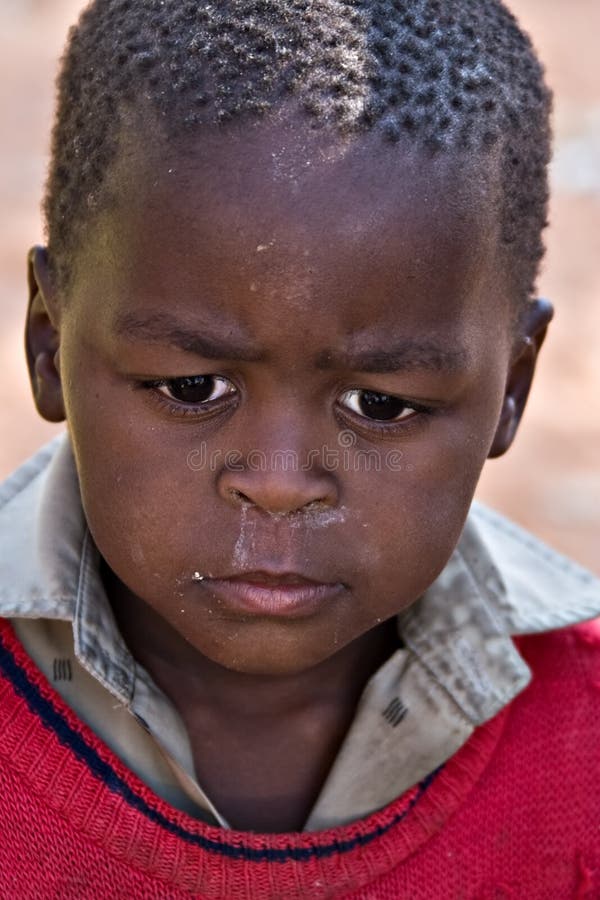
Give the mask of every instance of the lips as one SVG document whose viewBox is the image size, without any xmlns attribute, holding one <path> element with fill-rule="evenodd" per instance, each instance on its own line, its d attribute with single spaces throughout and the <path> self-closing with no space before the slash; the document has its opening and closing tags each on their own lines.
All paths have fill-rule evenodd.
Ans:
<svg viewBox="0 0 600 900">
<path fill-rule="evenodd" d="M 325 584 L 325 582 L 320 582 L 293 572 L 279 573 L 273 573 L 263 570 L 240 573 L 232 576 L 227 576 L 225 580 L 236 582 L 241 581 L 256 584 L 261 584 L 273 586 L 286 585 L 308 585 Z"/>
<path fill-rule="evenodd" d="M 220 607 L 246 615 L 291 618 L 298 618 L 312 615 L 331 602 L 345 589 L 343 583 L 319 582 L 295 572 L 278 573 L 264 570 L 254 570 L 220 578 L 205 578 L 201 583 L 202 590 L 207 591 L 216 599 Z"/>
</svg>

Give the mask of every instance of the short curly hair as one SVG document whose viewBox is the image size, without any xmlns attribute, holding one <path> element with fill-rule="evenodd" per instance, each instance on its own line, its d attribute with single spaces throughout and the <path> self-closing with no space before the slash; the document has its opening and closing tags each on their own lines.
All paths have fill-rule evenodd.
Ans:
<svg viewBox="0 0 600 900">
<path fill-rule="evenodd" d="M 60 288 L 68 286 L 71 260 L 84 229 L 102 203 L 102 186 L 118 151 L 122 112 L 128 107 L 149 109 L 172 140 L 209 124 L 229 122 L 232 118 L 260 116 L 293 99 L 314 128 L 331 127 L 348 136 L 376 129 L 387 142 L 410 139 L 431 155 L 450 151 L 499 160 L 501 184 L 499 210 L 503 245 L 508 248 L 520 301 L 532 296 L 543 251 L 542 231 L 547 222 L 551 95 L 531 42 L 500 0 L 217 0 L 92 0 L 70 33 L 58 80 L 58 104 L 44 207 L 50 262 Z"/>
</svg>

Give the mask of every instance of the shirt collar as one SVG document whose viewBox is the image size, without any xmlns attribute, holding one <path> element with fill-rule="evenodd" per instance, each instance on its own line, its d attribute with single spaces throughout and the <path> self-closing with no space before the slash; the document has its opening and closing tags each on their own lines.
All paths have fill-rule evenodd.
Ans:
<svg viewBox="0 0 600 900">
<path fill-rule="evenodd" d="M 399 628 L 405 643 L 429 672 L 446 690 L 472 725 L 478 725 L 494 716 L 529 682 L 530 672 L 513 643 L 506 619 L 501 614 L 501 605 L 508 605 L 506 587 L 485 548 L 473 519 L 469 517 L 459 543 L 441 574 L 419 601 L 399 616 Z M 473 560 L 477 560 L 478 566 L 474 567 Z M 546 626 L 553 627 L 549 619 Z M 487 577 L 482 577 L 484 569 Z"/>
<path fill-rule="evenodd" d="M 64 434 L 57 437 L 19 468 L 0 488 L 0 545 L 3 551 L 0 566 L 0 615 L 7 618 L 17 617 L 58 619 L 72 622 L 76 655 L 83 666 L 122 702 L 128 705 L 133 694 L 135 677 L 134 662 L 118 629 L 100 577 L 99 567 L 100 557 L 87 526 L 82 506 L 75 462 L 68 436 Z"/>
</svg>

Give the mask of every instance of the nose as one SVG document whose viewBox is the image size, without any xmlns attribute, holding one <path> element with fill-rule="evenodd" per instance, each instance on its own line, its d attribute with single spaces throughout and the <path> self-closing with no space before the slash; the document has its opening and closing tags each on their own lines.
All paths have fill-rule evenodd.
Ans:
<svg viewBox="0 0 600 900">
<path fill-rule="evenodd" d="M 339 501 L 339 490 L 334 472 L 323 467 L 316 451 L 310 450 L 291 449 L 289 439 L 286 450 L 268 448 L 251 450 L 237 457 L 235 465 L 224 465 L 218 477 L 218 492 L 226 501 L 236 506 L 250 504 L 270 514 L 290 514 L 309 508 L 314 510 L 336 507 Z"/>
</svg>

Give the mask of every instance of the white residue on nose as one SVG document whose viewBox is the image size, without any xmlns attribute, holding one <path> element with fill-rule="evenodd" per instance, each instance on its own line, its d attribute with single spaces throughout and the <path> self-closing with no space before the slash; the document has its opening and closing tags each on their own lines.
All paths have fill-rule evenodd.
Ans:
<svg viewBox="0 0 600 900">
<path fill-rule="evenodd" d="M 342 506 L 338 509 L 318 509 L 308 507 L 303 510 L 290 515 L 290 524 L 292 528 L 320 528 L 327 527 L 334 524 L 341 524 L 347 520 L 347 507 Z"/>
<path fill-rule="evenodd" d="M 298 510 L 287 512 L 269 513 L 271 519 L 280 522 L 285 522 L 291 529 L 306 528 L 317 528 L 326 527 L 333 524 L 341 524 L 347 520 L 347 506 L 342 506 L 338 509 L 324 508 L 320 507 L 318 503 L 313 506 L 310 505 Z"/>
<path fill-rule="evenodd" d="M 290 532 L 301 530 L 302 534 L 294 536 L 294 542 L 303 541 L 313 529 L 318 529 L 345 522 L 348 517 L 348 511 L 346 506 L 342 506 L 338 509 L 320 508 L 316 506 L 285 513 L 270 513 L 269 518 L 279 526 L 277 540 L 280 548 L 286 543 L 286 539 L 291 537 Z M 250 519 L 248 513 L 251 507 L 243 504 L 240 511 L 240 531 L 233 550 L 232 563 L 235 569 L 243 570 L 256 560 L 256 535 L 257 519 L 254 513 Z M 260 527 L 264 529 L 265 523 Z"/>
<path fill-rule="evenodd" d="M 240 532 L 234 547 L 232 560 L 233 566 L 242 569 L 246 566 L 254 554 L 255 546 L 255 533 L 256 523 L 254 519 L 248 519 L 248 505 L 243 505 L 241 509 Z"/>
</svg>

